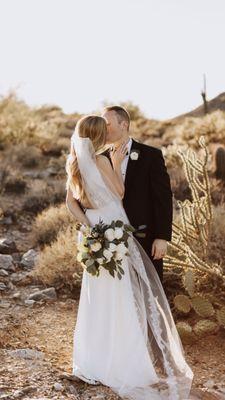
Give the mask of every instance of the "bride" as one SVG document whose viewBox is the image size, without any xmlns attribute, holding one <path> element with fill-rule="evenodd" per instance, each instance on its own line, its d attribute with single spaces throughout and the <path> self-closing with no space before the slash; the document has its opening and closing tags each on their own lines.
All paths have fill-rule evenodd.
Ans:
<svg viewBox="0 0 225 400">
<path fill-rule="evenodd" d="M 109 387 L 123 399 L 138 400 L 184 400 L 189 398 L 193 377 L 193 373 L 186 361 L 181 341 L 163 287 L 152 262 L 136 238 L 131 234 L 129 245 L 129 256 L 123 260 L 124 275 L 121 280 L 114 278 L 102 267 L 98 277 L 92 275 L 84 269 L 83 273 L 78 311 L 74 334 L 73 365 L 73 375 L 90 384 L 102 384 Z M 121 170 L 121 163 L 126 153 L 126 143 L 120 145 L 112 155 L 112 165 L 106 156 L 100 154 L 106 143 L 107 133 L 107 126 L 105 118 L 95 115 L 88 115 L 79 120 L 71 139 L 71 150 L 66 163 L 67 179 L 67 206 L 79 222 L 92 226 L 99 222 L 100 217 L 106 224 L 118 219 L 130 224 L 122 203 L 124 186 Z M 87 208 L 85 215 L 79 206 L 78 201 Z M 81 239 L 82 232 L 78 232 L 78 243 Z"/>
</svg>

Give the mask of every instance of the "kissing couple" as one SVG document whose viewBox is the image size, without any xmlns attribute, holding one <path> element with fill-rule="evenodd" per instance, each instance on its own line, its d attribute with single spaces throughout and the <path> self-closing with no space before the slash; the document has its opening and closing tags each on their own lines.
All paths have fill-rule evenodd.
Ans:
<svg viewBox="0 0 225 400">
<path fill-rule="evenodd" d="M 66 162 L 67 180 L 67 189 L 66 204 L 76 221 L 86 226 L 94 227 L 100 220 L 109 225 L 112 221 L 119 220 L 136 228 L 129 240 L 129 257 L 124 257 L 123 262 L 124 275 L 121 280 L 114 278 L 103 267 L 98 277 L 92 275 L 84 267 L 82 279 L 79 304 L 74 333 L 73 360 L 73 375 L 82 380 L 91 384 L 101 384 L 109 387 L 123 399 L 138 400 L 184 400 L 189 398 L 193 377 L 193 373 L 186 361 L 182 345 L 163 286 L 163 258 L 166 254 L 167 242 L 171 240 L 172 235 L 173 197 L 168 173 L 161 149 L 134 140 L 130 135 L 130 114 L 125 108 L 117 105 L 104 108 L 101 115 L 88 115 L 79 119 L 71 138 L 71 150 Z M 82 241 L 83 234 L 80 230 L 77 237 L 77 245 Z"/>
</svg>

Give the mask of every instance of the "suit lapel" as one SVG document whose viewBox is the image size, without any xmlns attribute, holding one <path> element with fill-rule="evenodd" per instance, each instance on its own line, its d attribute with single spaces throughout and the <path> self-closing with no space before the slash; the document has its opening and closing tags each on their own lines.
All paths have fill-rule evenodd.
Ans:
<svg viewBox="0 0 225 400">
<path fill-rule="evenodd" d="M 133 139 L 132 138 L 132 143 L 130 153 L 136 149 L 139 153 L 139 156 L 137 160 L 132 160 L 130 156 L 129 154 L 129 156 L 126 173 L 125 178 L 125 193 L 127 193 L 130 186 L 131 186 L 132 178 L 133 178 L 135 174 L 135 170 L 137 173 L 137 168 L 140 162 L 141 156 L 141 149 L 138 142 Z"/>
</svg>

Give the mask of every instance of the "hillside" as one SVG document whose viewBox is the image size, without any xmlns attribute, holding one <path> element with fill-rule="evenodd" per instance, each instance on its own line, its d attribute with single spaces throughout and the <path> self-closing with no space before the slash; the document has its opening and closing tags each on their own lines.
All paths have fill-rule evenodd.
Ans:
<svg viewBox="0 0 225 400">
<path fill-rule="evenodd" d="M 209 114 L 210 113 L 211 113 L 218 110 L 225 111 L 225 92 L 223 92 L 220 94 L 212 99 L 207 101 Z M 194 109 L 187 113 L 179 115 L 176 117 L 171 120 L 173 121 L 179 121 L 185 118 L 186 117 L 200 117 L 204 116 L 204 109 L 203 105 L 200 105 L 200 106 Z"/>
</svg>

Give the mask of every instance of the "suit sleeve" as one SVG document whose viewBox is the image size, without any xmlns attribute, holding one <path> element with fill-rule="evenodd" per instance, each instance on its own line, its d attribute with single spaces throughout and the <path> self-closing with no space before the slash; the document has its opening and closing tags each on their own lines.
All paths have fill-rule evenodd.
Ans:
<svg viewBox="0 0 225 400">
<path fill-rule="evenodd" d="M 150 173 L 150 179 L 151 195 L 153 199 L 153 229 L 154 237 L 160 239 L 171 241 L 172 237 L 172 230 L 173 208 L 173 194 L 171 189 L 170 178 L 166 167 L 164 158 L 161 150 L 157 148 L 157 152 L 152 156 L 151 154 Z"/>
</svg>

